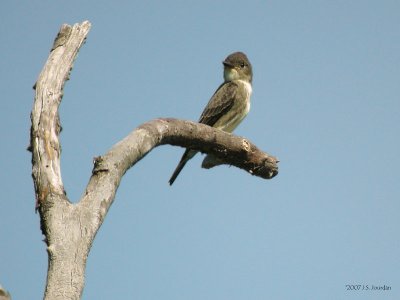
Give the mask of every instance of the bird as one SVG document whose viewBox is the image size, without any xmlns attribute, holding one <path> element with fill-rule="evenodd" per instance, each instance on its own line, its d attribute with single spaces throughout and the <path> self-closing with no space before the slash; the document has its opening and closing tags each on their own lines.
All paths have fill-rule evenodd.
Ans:
<svg viewBox="0 0 400 300">
<path fill-rule="evenodd" d="M 252 92 L 252 79 L 253 75 L 252 66 L 245 53 L 241 52 L 234 52 L 226 57 L 222 63 L 224 68 L 223 76 L 224 81 L 217 89 L 208 102 L 201 115 L 198 122 L 231 133 L 241 122 L 246 116 L 250 109 L 250 99 Z M 190 149 L 186 149 L 174 172 L 169 180 L 169 184 L 172 185 L 181 171 L 188 161 L 196 155 L 198 151 Z M 208 154 L 203 163 L 211 158 Z"/>
</svg>

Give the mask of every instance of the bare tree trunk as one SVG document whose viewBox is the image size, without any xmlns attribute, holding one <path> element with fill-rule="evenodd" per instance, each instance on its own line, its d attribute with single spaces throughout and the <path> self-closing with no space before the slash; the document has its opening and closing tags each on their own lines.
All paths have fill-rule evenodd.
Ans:
<svg viewBox="0 0 400 300">
<path fill-rule="evenodd" d="M 58 108 L 62 98 L 64 85 L 69 76 L 74 60 L 92 25 L 87 21 L 80 24 L 76 24 L 72 27 L 68 25 L 63 25 L 55 40 L 49 57 L 35 85 L 35 100 L 31 115 L 31 143 L 29 148 L 32 152 L 32 174 L 35 188 L 37 205 L 40 214 L 42 231 L 46 238 L 49 261 L 45 299 L 79 299 L 83 289 L 84 281 L 84 272 L 88 253 L 95 231 L 91 221 L 92 215 L 87 215 L 84 209 L 80 209 L 80 205 L 74 205 L 70 203 L 66 196 L 62 182 L 60 166 L 60 156 L 61 152 L 59 138 L 61 128 L 58 115 Z"/>
<path fill-rule="evenodd" d="M 35 188 L 37 208 L 40 214 L 41 228 L 46 240 L 49 261 L 45 299 L 79 299 L 83 291 L 86 262 L 92 243 L 114 199 L 116 191 L 125 172 L 155 147 L 164 144 L 179 145 L 212 154 L 220 160 L 219 162 L 237 166 L 256 176 L 269 179 L 277 175 L 277 159 L 261 151 L 247 140 L 202 124 L 174 119 L 157 119 L 143 124 L 114 146 L 103 156 L 95 158 L 92 174 L 83 196 L 78 203 L 72 204 L 66 196 L 61 176 L 60 163 L 61 150 L 59 140 L 61 128 L 58 115 L 58 108 L 62 98 L 65 81 L 69 79 L 69 74 L 76 56 L 90 29 L 91 24 L 87 21 L 72 27 L 66 24 L 61 27 L 48 59 L 35 85 L 35 100 L 31 115 L 31 141 L 29 149 L 32 153 L 32 175 Z"/>
</svg>

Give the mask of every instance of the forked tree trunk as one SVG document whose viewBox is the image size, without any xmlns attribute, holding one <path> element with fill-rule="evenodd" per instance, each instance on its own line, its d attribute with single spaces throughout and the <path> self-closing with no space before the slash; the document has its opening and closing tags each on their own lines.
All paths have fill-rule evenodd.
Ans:
<svg viewBox="0 0 400 300">
<path fill-rule="evenodd" d="M 45 294 L 44 299 L 80 299 L 83 290 L 86 261 L 93 241 L 114 199 L 116 191 L 124 173 L 156 146 L 167 144 L 189 147 L 207 153 L 211 153 L 224 163 L 234 165 L 247 171 L 253 175 L 268 179 L 277 175 L 277 160 L 260 150 L 246 139 L 229 134 L 202 124 L 174 119 L 156 119 L 140 126 L 115 145 L 103 156 L 95 157 L 93 171 L 83 196 L 78 203 L 72 204 L 66 196 L 61 176 L 60 161 L 61 150 L 59 140 L 61 127 L 58 115 L 58 108 L 61 102 L 65 82 L 69 79 L 69 75 L 78 52 L 85 40 L 91 26 L 89 21 L 71 26 L 63 24 L 56 38 L 48 59 L 35 85 L 35 98 L 31 116 L 31 141 L 29 149 L 32 153 L 32 175 L 35 188 L 37 208 L 40 214 L 41 228 L 46 240 L 49 262 Z"/>
</svg>

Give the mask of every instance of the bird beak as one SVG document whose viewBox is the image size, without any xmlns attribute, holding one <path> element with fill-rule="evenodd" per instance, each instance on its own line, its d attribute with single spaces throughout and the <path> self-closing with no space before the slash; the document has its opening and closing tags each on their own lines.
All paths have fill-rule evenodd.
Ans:
<svg viewBox="0 0 400 300">
<path fill-rule="evenodd" d="M 233 68 L 235 67 L 230 63 L 226 61 L 223 61 L 223 65 L 226 67 Z"/>
</svg>

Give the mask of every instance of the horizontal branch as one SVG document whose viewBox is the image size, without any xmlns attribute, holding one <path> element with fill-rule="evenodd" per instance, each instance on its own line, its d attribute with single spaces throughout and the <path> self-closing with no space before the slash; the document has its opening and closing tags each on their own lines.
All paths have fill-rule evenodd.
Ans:
<svg viewBox="0 0 400 300">
<path fill-rule="evenodd" d="M 153 127 L 155 122 L 160 122 L 168 125 L 168 130 L 160 132 L 161 136 L 160 145 L 167 144 L 188 148 L 212 155 L 220 160 L 220 164 L 226 164 L 235 166 L 248 172 L 253 175 L 266 179 L 270 179 L 277 175 L 278 172 L 277 159 L 264 152 L 259 149 L 247 139 L 210 127 L 210 126 L 189 121 L 168 118 L 166 119 L 159 119 L 143 124 L 138 128 L 146 128 Z M 203 165 L 203 167 L 208 169 L 216 165 Z M 160 128 L 157 124 L 155 127 Z"/>
<path fill-rule="evenodd" d="M 164 119 L 156 119 L 143 124 L 134 130 L 126 137 L 111 148 L 104 156 L 96 157 L 92 176 L 87 187 L 83 202 L 101 200 L 101 210 L 100 217 L 102 221 L 113 200 L 121 179 L 124 173 L 154 148 L 158 146 L 167 144 L 185 147 L 215 156 L 223 163 L 235 166 L 245 170 L 251 174 L 269 180 L 278 174 L 278 159 L 260 150 L 256 146 L 246 139 L 200 123 L 169 118 Z"/>
</svg>

